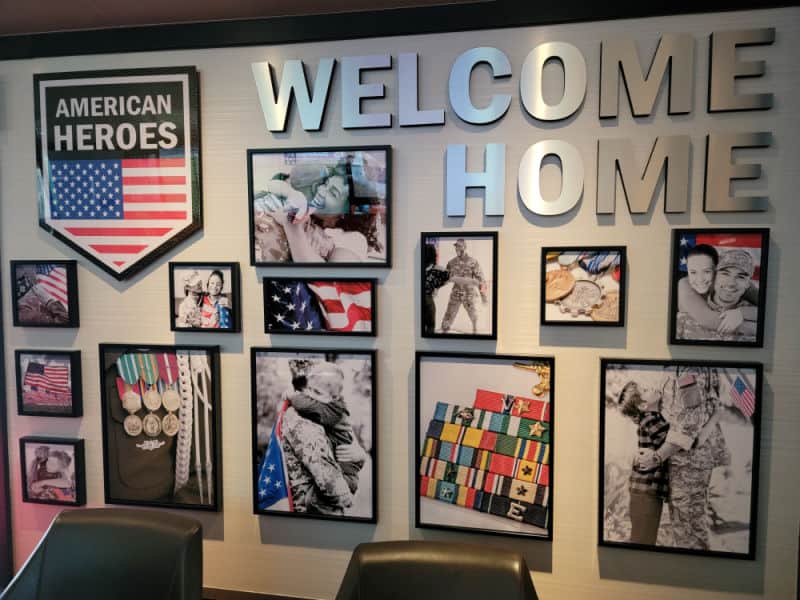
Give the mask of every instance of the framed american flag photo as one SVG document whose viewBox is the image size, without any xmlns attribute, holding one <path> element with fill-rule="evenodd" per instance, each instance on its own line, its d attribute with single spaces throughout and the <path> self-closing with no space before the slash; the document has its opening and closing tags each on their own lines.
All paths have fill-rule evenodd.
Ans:
<svg viewBox="0 0 800 600">
<path fill-rule="evenodd" d="M 82 416 L 82 396 L 81 353 L 78 349 L 73 351 L 49 350 L 15 350 L 15 359 L 18 414 L 29 416 L 44 416 L 77 417 Z"/>
<path fill-rule="evenodd" d="M 73 328 L 79 326 L 77 262 L 73 260 L 12 260 L 10 263 L 13 325 L 28 327 L 52 327 Z"/>
</svg>

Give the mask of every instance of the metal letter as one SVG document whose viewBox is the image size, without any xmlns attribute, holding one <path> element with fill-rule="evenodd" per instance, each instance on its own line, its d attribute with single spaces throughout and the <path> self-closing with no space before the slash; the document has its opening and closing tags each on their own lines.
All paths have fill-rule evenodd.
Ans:
<svg viewBox="0 0 800 600">
<path fill-rule="evenodd" d="M 710 37 L 709 87 L 708 112 L 751 110 L 767 110 L 773 106 L 773 93 L 737 94 L 735 88 L 736 79 L 760 77 L 765 73 L 765 61 L 741 61 L 736 59 L 736 51 L 738 46 L 769 45 L 775 41 L 775 28 L 762 28 L 749 30 L 714 32 Z"/>
<path fill-rule="evenodd" d="M 342 58 L 342 125 L 343 129 L 391 127 L 391 113 L 377 113 L 365 114 L 361 112 L 361 100 L 367 98 L 385 98 L 385 86 L 381 83 L 361 84 L 361 70 L 390 69 L 392 60 L 390 54 L 383 54 Z"/>
<path fill-rule="evenodd" d="M 641 171 L 638 161 L 634 157 L 633 148 L 630 139 L 598 140 L 598 157 L 597 214 L 614 214 L 616 201 L 616 176 L 619 176 L 630 214 L 646 214 L 650 209 L 655 199 L 653 195 L 663 172 L 664 179 L 664 212 L 669 213 L 680 213 L 688 211 L 690 164 L 690 137 L 685 135 L 665 136 L 656 138 L 641 177 L 637 176 Z"/>
<path fill-rule="evenodd" d="M 575 46 L 562 42 L 548 42 L 535 47 L 528 55 L 523 64 L 520 82 L 520 90 L 522 103 L 528 113 L 535 118 L 544 121 L 555 121 L 564 119 L 575 113 L 581 106 L 585 97 L 587 81 L 586 65 L 583 55 Z M 564 93 L 558 104 L 550 105 L 545 102 L 542 91 L 542 72 L 547 61 L 552 58 L 560 60 L 564 73 Z"/>
<path fill-rule="evenodd" d="M 398 55 L 398 81 L 399 107 L 398 111 L 399 123 L 401 127 L 407 126 L 436 125 L 445 124 L 444 109 L 419 110 L 418 53 L 404 53 Z"/>
<path fill-rule="evenodd" d="M 668 114 L 688 114 L 692 109 L 694 39 L 688 34 L 664 34 L 660 39 L 655 55 L 645 77 L 638 55 L 636 44 L 630 39 L 603 40 L 601 47 L 600 118 L 618 117 L 619 89 L 621 71 L 633 116 L 650 116 L 664 77 L 669 68 L 668 101 Z"/>
<path fill-rule="evenodd" d="M 755 180 L 761 178 L 761 165 L 757 163 L 753 164 L 736 164 L 732 162 L 732 151 L 741 148 L 765 148 L 771 145 L 773 135 L 769 132 L 760 132 L 756 133 L 724 133 L 710 134 L 707 138 L 705 191 L 703 208 L 705 212 L 759 212 L 768 210 L 768 196 L 731 195 L 731 180 Z"/>
<path fill-rule="evenodd" d="M 526 207 L 535 214 L 549 216 L 564 214 L 576 206 L 582 197 L 584 184 L 584 168 L 581 155 L 573 145 L 559 140 L 544 140 L 536 143 L 528 148 L 521 159 L 518 178 L 519 194 Z M 540 179 L 542 162 L 549 154 L 558 157 L 561 162 L 561 192 L 554 201 L 546 201 L 542 196 Z"/>
<path fill-rule="evenodd" d="M 293 96 L 299 109 L 303 130 L 318 131 L 321 127 L 329 89 L 335 63 L 334 58 L 324 58 L 320 60 L 314 84 L 313 99 L 310 97 L 303 62 L 299 60 L 289 60 L 284 62 L 279 93 L 276 101 L 274 90 L 274 73 L 271 65 L 267 62 L 252 63 L 252 69 L 266 124 L 269 131 L 276 132 L 285 132 L 291 97 Z"/>
<path fill-rule="evenodd" d="M 505 150 L 505 144 L 487 144 L 485 152 L 485 172 L 470 173 L 466 172 L 466 145 L 448 145 L 446 156 L 446 216 L 465 216 L 465 207 L 466 189 L 471 188 L 485 188 L 484 215 L 489 216 L 504 216 Z"/>
<path fill-rule="evenodd" d="M 475 66 L 482 63 L 488 63 L 492 70 L 494 79 L 511 76 L 511 67 L 508 57 L 498 49 L 490 47 L 481 47 L 471 49 L 461 54 L 454 63 L 450 73 L 449 82 L 449 94 L 451 106 L 460 119 L 470 124 L 487 124 L 499 120 L 507 111 L 511 102 L 511 94 L 497 94 L 492 96 L 492 100 L 487 107 L 481 109 L 474 106 L 471 100 L 470 91 L 471 74 Z"/>
</svg>

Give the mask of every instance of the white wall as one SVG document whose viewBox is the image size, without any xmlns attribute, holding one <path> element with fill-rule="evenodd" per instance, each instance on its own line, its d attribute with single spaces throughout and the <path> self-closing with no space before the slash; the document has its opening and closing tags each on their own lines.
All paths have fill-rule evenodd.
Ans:
<svg viewBox="0 0 800 600">
<path fill-rule="evenodd" d="M 542 598 L 789 598 L 793 595 L 800 496 L 796 465 L 800 450 L 797 364 L 800 353 L 798 254 L 800 123 L 797 96 L 800 91 L 800 9 L 788 9 L 287 46 L 12 61 L 0 64 L 0 202 L 4 316 L 12 493 L 16 564 L 21 565 L 58 509 L 21 502 L 17 438 L 29 434 L 75 435 L 86 439 L 88 505 L 103 505 L 102 449 L 97 358 L 98 342 L 222 344 L 223 512 L 195 515 L 205 524 L 205 582 L 207 586 L 318 598 L 333 597 L 354 544 L 365 541 L 412 538 L 453 539 L 519 549 L 526 555 Z M 393 148 L 393 269 L 380 272 L 380 336 L 374 340 L 273 340 L 279 346 L 375 347 L 378 351 L 378 443 L 379 518 L 377 526 L 253 516 L 251 510 L 249 347 L 274 343 L 262 333 L 260 271 L 248 265 L 246 148 L 390 143 Z M 750 562 L 601 548 L 596 546 L 600 356 L 756 360 L 766 364 L 756 562 Z M 205 230 L 129 281 L 118 283 L 37 227 L 31 73 L 184 64 L 197 65 L 200 75 Z M 558 370 L 555 385 L 557 453 L 553 543 L 417 530 L 413 527 L 413 354 L 416 348 L 554 354 Z M 464 50 L 482 45 L 499 47 L 510 56 L 515 76 L 490 86 L 485 70 L 474 77 L 476 104 L 494 89 L 515 95 L 509 114 L 493 126 L 465 126 L 450 112 L 445 127 L 357 131 L 341 130 L 338 79 L 332 90 L 324 131 L 304 133 L 295 115 L 286 134 L 269 135 L 263 121 L 249 63 L 301 58 L 314 68 L 320 57 L 418 51 L 423 108 L 446 106 L 447 77 L 453 60 Z M 772 227 L 765 345 L 763 349 L 723 349 L 667 346 L 669 241 L 671 227 L 710 225 Z M 419 231 L 460 228 L 500 230 L 498 343 L 418 340 L 419 318 L 417 272 Z M 538 275 L 541 245 L 627 244 L 630 268 L 627 324 L 624 329 L 539 328 Z M 690 32 L 696 39 L 695 104 L 691 115 L 668 117 L 662 94 L 654 117 L 632 120 L 623 100 L 619 121 L 601 123 L 597 116 L 600 39 L 634 36 L 649 54 L 663 32 Z M 643 160 L 655 135 L 689 134 L 693 143 L 690 214 L 665 216 L 660 205 L 647 216 L 632 217 L 621 207 L 616 217 L 599 219 L 594 213 L 597 138 L 631 136 Z M 242 263 L 243 335 L 174 334 L 169 331 L 167 260 L 237 260 Z M 704 137 L 708 131 L 763 131 L 775 132 L 773 147 L 743 156 L 762 159 L 771 210 L 761 214 L 706 215 L 702 211 Z M 767 77 L 743 85 L 775 92 L 775 107 L 768 112 L 706 114 L 708 35 L 714 30 L 776 26 L 776 44 L 755 51 L 768 59 Z M 11 258 L 79 258 L 81 329 L 65 331 L 11 327 L 7 264 Z M 586 56 L 590 84 L 583 108 L 576 117 L 543 127 L 524 116 L 518 101 L 519 72 L 524 56 L 539 42 L 556 40 L 574 43 Z M 16 416 L 13 348 L 79 348 L 83 351 L 84 415 L 80 420 Z M 548 137 L 572 142 L 580 151 L 587 171 L 583 204 L 565 216 L 533 217 L 515 197 L 517 166 L 526 147 Z M 466 219 L 444 218 L 444 151 L 447 143 L 470 144 L 470 169 L 480 166 L 484 143 L 507 143 L 506 217 L 483 219 L 478 200 L 469 201 Z M 366 79 L 387 81 L 387 100 L 373 105 L 394 107 L 397 88 L 392 74 L 372 73 Z"/>
</svg>

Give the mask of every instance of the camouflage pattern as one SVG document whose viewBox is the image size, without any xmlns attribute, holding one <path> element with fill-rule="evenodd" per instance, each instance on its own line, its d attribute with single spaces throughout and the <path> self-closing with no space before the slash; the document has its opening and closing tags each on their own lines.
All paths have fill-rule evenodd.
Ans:
<svg viewBox="0 0 800 600">
<path fill-rule="evenodd" d="M 710 521 L 708 512 L 708 490 L 712 469 L 688 464 L 675 468 L 675 458 L 681 455 L 690 455 L 691 451 L 680 451 L 671 458 L 670 469 L 670 484 L 671 488 L 669 506 L 670 519 L 674 546 L 681 548 L 700 550 L 708 550 Z"/>
<path fill-rule="evenodd" d="M 460 306 L 464 306 L 473 325 L 473 330 L 476 326 L 478 315 L 475 303 L 475 286 L 453 283 L 442 324 L 442 330 L 447 332 L 450 328 Z M 480 266 L 477 260 L 465 253 L 461 256 L 456 256 L 448 262 L 446 268 L 451 278 L 455 276 L 470 278 L 478 281 L 482 290 L 485 285 L 485 279 Z M 481 296 L 485 301 L 485 297 L 482 292 Z"/>
</svg>

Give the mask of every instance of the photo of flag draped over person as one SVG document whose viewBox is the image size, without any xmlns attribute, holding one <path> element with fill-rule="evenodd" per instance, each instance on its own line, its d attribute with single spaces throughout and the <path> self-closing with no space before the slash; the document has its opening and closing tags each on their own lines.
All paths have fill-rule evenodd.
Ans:
<svg viewBox="0 0 800 600">
<path fill-rule="evenodd" d="M 418 527 L 455 529 L 537 537 L 552 539 L 553 441 L 553 362 L 551 358 L 426 353 L 417 353 L 417 452 L 418 460 L 416 518 Z"/>
<path fill-rule="evenodd" d="M 252 398 L 253 436 L 253 505 L 255 514 L 281 515 L 376 522 L 377 514 L 374 482 L 376 477 L 375 442 L 374 351 L 315 351 L 253 348 L 251 358 L 253 394 Z"/>
<path fill-rule="evenodd" d="M 376 336 L 376 304 L 375 300 L 377 281 L 373 279 L 360 280 L 336 279 L 291 279 L 266 277 L 263 281 L 265 333 L 273 334 L 328 334 Z"/>
<path fill-rule="evenodd" d="M 193 67 L 43 74 L 35 76 L 36 130 L 40 225 L 118 279 L 125 278 L 201 227 L 199 129 L 197 73 Z"/>
<path fill-rule="evenodd" d="M 14 324 L 18 326 L 77 327 L 79 323 L 78 306 L 77 268 L 76 261 L 55 261 L 11 260 L 11 274 L 13 294 L 13 310 Z"/>
<path fill-rule="evenodd" d="M 15 350 L 18 400 L 18 410 L 20 414 L 38 416 L 79 416 L 81 412 L 81 404 L 80 351 L 38 351 Z"/>
</svg>

